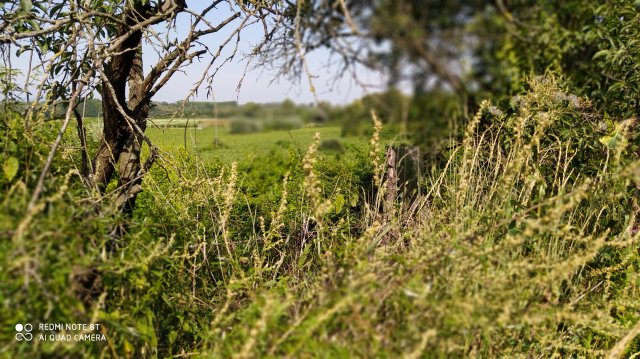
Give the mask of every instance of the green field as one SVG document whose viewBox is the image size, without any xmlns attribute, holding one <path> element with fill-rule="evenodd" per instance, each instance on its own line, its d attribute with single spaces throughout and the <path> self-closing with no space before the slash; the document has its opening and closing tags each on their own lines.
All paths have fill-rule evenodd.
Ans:
<svg viewBox="0 0 640 359">
<path fill-rule="evenodd" d="M 199 153 L 202 160 L 219 160 L 226 163 L 250 161 L 261 155 L 267 154 L 275 148 L 290 148 L 299 153 L 304 153 L 311 143 L 316 133 L 320 133 L 320 141 L 338 143 L 339 149 L 332 152 L 344 153 L 349 156 L 356 152 L 366 151 L 370 139 L 365 136 L 342 136 L 340 126 L 308 127 L 289 130 L 279 130 L 234 134 L 229 131 L 228 121 L 222 120 L 222 124 L 216 127 L 212 124 L 212 120 L 190 120 L 191 124 L 185 129 L 186 119 L 157 119 L 149 123 L 146 133 L 152 143 L 163 151 L 172 154 L 185 149 L 185 141 L 187 151 Z M 95 141 L 99 141 L 102 129 L 102 123 L 100 119 L 90 117 L 87 121 L 87 131 Z M 70 132 L 66 135 L 73 138 L 75 132 Z M 216 132 L 218 138 L 216 142 Z"/>
<path fill-rule="evenodd" d="M 250 161 L 261 155 L 265 155 L 276 148 L 291 148 L 299 153 L 304 153 L 312 141 L 316 133 L 320 134 L 321 143 L 331 142 L 334 147 L 338 145 L 338 150 L 331 148 L 328 152 L 344 153 L 349 156 L 356 152 L 365 151 L 370 139 L 364 136 L 341 136 L 341 126 L 329 126 L 307 127 L 289 130 L 277 130 L 246 133 L 230 133 L 229 122 L 238 119 L 222 120 L 200 119 L 190 120 L 186 129 L 187 119 L 178 119 L 155 119 L 149 123 L 146 133 L 152 143 L 168 153 L 174 153 L 185 149 L 185 142 L 187 151 L 195 151 L 200 154 L 203 160 L 214 159 L 226 163 Z M 101 120 L 97 118 L 88 118 L 87 123 L 87 130 L 97 142 L 101 135 Z M 263 119 L 259 118 L 253 120 L 260 123 Z"/>
<path fill-rule="evenodd" d="M 203 159 L 215 158 L 227 163 L 245 161 L 250 161 L 260 155 L 265 154 L 277 147 L 291 148 L 303 154 L 314 138 L 315 133 L 320 133 L 321 141 L 332 140 L 338 140 L 345 149 L 354 147 L 362 149 L 368 144 L 368 139 L 364 137 L 341 137 L 341 129 L 337 127 L 320 127 L 296 129 L 288 131 L 274 131 L 243 134 L 230 134 L 226 127 L 222 126 L 218 130 L 218 141 L 216 146 L 216 128 L 210 127 L 201 129 L 191 128 L 186 129 L 186 141 L 188 150 L 196 150 L 202 154 Z M 185 138 L 185 130 L 178 128 L 150 128 L 147 132 L 149 137 L 160 149 L 171 153 L 184 148 Z"/>
</svg>

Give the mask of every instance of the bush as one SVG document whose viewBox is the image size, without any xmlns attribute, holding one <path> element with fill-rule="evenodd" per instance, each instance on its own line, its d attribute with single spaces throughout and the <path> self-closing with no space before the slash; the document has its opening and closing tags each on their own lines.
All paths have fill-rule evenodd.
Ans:
<svg viewBox="0 0 640 359">
<path fill-rule="evenodd" d="M 230 122 L 229 132 L 232 134 L 238 134 L 247 133 L 260 132 L 261 128 L 259 124 L 256 120 L 251 120 L 235 119 Z"/>
<path fill-rule="evenodd" d="M 279 117 L 269 120 L 265 120 L 263 123 L 263 130 L 267 131 L 270 130 L 276 131 L 281 130 L 291 130 L 301 128 L 305 125 L 300 117 Z"/>
<path fill-rule="evenodd" d="M 336 139 L 331 139 L 327 140 L 323 140 L 318 148 L 322 151 L 340 153 L 344 153 L 345 149 L 340 140 Z"/>
</svg>

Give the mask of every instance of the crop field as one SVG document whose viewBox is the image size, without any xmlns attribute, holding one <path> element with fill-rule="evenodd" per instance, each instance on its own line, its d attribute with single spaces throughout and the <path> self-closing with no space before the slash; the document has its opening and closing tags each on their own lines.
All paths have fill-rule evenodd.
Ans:
<svg viewBox="0 0 640 359">
<path fill-rule="evenodd" d="M 314 126 L 284 130 L 272 130 L 243 133 L 230 133 L 230 123 L 240 119 L 179 119 L 155 119 L 151 121 L 146 133 L 152 142 L 162 151 L 174 154 L 185 149 L 185 143 L 187 151 L 199 153 L 203 160 L 217 160 L 226 163 L 250 161 L 260 156 L 265 155 L 276 149 L 291 149 L 300 154 L 304 152 L 313 140 L 316 133 L 320 134 L 321 148 L 323 152 L 339 155 L 343 154 L 348 157 L 356 153 L 366 152 L 370 139 L 365 136 L 341 136 L 341 126 Z M 95 141 L 100 140 L 102 121 L 97 118 L 87 118 L 87 131 Z M 259 123 L 264 121 L 263 117 L 251 120 Z"/>
<path fill-rule="evenodd" d="M 277 148 L 291 148 L 302 154 L 313 140 L 315 133 L 319 133 L 321 140 L 325 143 L 333 143 L 335 148 L 328 149 L 338 154 L 346 152 L 350 148 L 357 151 L 364 150 L 369 140 L 365 137 L 340 137 L 340 127 L 321 127 L 294 129 L 289 131 L 275 131 L 234 134 L 229 133 L 228 127 L 224 126 L 217 128 L 211 126 L 204 128 L 190 128 L 186 130 L 178 128 L 150 128 L 147 132 L 150 139 L 162 150 L 173 152 L 184 148 L 186 134 L 186 148 L 190 151 L 194 150 L 201 154 L 203 159 L 215 158 L 227 163 L 245 161 L 250 161 L 260 155 L 264 155 Z"/>
</svg>

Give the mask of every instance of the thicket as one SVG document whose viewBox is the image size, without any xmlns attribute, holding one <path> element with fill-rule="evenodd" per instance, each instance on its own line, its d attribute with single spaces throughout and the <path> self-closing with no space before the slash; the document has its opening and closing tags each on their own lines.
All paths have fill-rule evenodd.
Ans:
<svg viewBox="0 0 640 359">
<path fill-rule="evenodd" d="M 384 144 L 379 142 L 379 128 L 373 133 L 371 151 L 346 164 L 334 154 L 319 152 L 319 137 L 303 155 L 275 153 L 261 161 L 263 167 L 206 163 L 191 153 L 178 154 L 151 170 L 128 233 L 115 246 L 110 231 L 122 218 L 105 208 L 91 206 L 74 166 L 76 153 L 57 158 L 43 204 L 29 217 L 22 216 L 31 180 L 43 162 L 49 132 L 39 125 L 31 146 L 6 146 L 2 163 L 19 162 L 16 174 L 5 164 L 2 180 L 2 278 L 2 325 L 11 329 L 16 322 L 101 322 L 107 343 L 15 342 L 11 332 L 2 333 L 3 353 L 14 355 L 161 357 L 187 355 L 207 357 L 306 356 L 458 357 L 477 356 L 628 356 L 639 351 L 638 324 L 639 267 L 637 205 L 640 164 L 637 159 L 637 122 L 621 122 L 614 139 L 598 126 L 599 117 L 588 99 L 571 95 L 553 76 L 533 79 L 508 112 L 485 101 L 466 128 L 463 141 L 451 147 L 446 164 L 434 167 L 420 180 L 421 194 L 409 202 L 385 197 Z M 13 144 L 19 142 L 23 130 L 19 116 L 5 117 L 3 125 Z"/>
<path fill-rule="evenodd" d="M 460 116 L 466 121 L 439 152 L 444 160 L 424 163 L 415 193 L 389 196 L 390 177 L 384 152 L 397 142 L 381 140 L 383 122 L 412 136 L 418 133 L 399 108 L 357 107 L 358 123 L 371 138 L 369 153 L 358 153 L 346 162 L 338 146 L 316 137 L 305 153 L 283 147 L 250 163 L 224 164 L 191 153 L 163 153 L 146 177 L 132 219 L 107 205 L 115 183 L 101 197 L 87 191 L 80 175 L 78 141 L 74 133 L 67 133 L 47 179 L 41 201 L 29 211 L 27 205 L 56 133 L 52 121 L 43 113 L 27 126 L 13 97 L 5 96 L 2 118 L 2 175 L 0 179 L 0 326 L 0 353 L 7 357 L 310 357 L 636 357 L 640 351 L 640 206 L 640 132 L 638 114 L 638 5 L 633 1 L 605 2 L 589 7 L 580 2 L 513 1 L 511 15 L 486 13 L 487 28 L 499 36 L 482 59 L 490 83 L 479 85 L 477 104 L 467 120 L 443 91 L 443 106 L 423 105 L 455 125 L 451 117 Z M 39 322 L 100 323 L 107 342 L 19 342 L 14 339 L 14 323 Z M 364 114 L 375 123 L 364 127 Z"/>
</svg>

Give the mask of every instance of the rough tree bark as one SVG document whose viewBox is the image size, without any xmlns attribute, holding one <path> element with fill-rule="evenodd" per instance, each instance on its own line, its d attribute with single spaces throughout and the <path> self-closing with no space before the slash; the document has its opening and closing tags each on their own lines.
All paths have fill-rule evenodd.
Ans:
<svg viewBox="0 0 640 359">
<path fill-rule="evenodd" d="M 110 61 L 105 64 L 105 71 L 109 84 L 103 82 L 102 89 L 103 134 L 100 147 L 94 161 L 94 179 L 96 185 L 103 193 L 112 176 L 118 159 L 126 141 L 133 135 L 133 131 L 129 130 L 130 125 L 119 110 L 118 105 L 126 110 L 128 109 L 126 102 L 126 87 L 128 78 L 141 41 L 142 31 L 136 31 L 128 36 L 115 50 L 115 54 Z M 134 12 L 134 7 L 129 7 L 123 15 L 125 24 L 119 24 L 115 37 L 119 38 L 125 36 L 130 26 L 136 25 L 136 16 Z M 114 89 L 115 96 L 109 91 L 108 86 Z"/>
<path fill-rule="evenodd" d="M 118 185 L 119 191 L 115 203 L 118 208 L 130 214 L 133 209 L 137 195 L 141 190 L 142 176 L 144 172 L 141 163 L 140 155 L 143 141 L 142 134 L 128 125 L 122 149 L 119 154 L 119 180 Z M 129 83 L 129 103 L 128 110 L 131 111 L 131 116 L 140 130 L 145 131 L 146 127 L 149 110 L 149 102 L 144 100 L 145 94 L 144 79 L 141 53 L 137 52 L 134 58 L 130 72 Z M 153 161 L 154 152 L 149 155 Z"/>
<path fill-rule="evenodd" d="M 165 12 L 164 8 L 152 8 L 148 3 L 136 2 L 126 8 L 122 16 L 123 21 L 118 27 L 115 35 L 116 39 L 125 38 L 112 53 L 116 54 L 105 64 L 106 81 L 102 83 L 103 138 L 93 163 L 95 185 L 103 194 L 117 167 L 118 173 L 118 189 L 116 193 L 115 206 L 126 213 L 131 214 L 138 194 L 141 190 L 142 175 L 145 169 L 154 159 L 155 154 L 153 150 L 147 164 L 142 167 L 140 156 L 144 134 L 140 132 L 146 129 L 149 107 L 149 99 L 146 95 L 141 50 L 142 29 L 131 32 L 133 26 L 149 19 L 160 12 Z M 127 102 L 127 83 L 129 93 Z M 133 123 L 126 118 L 133 119 Z M 124 115 L 120 109 L 124 109 Z"/>
</svg>

